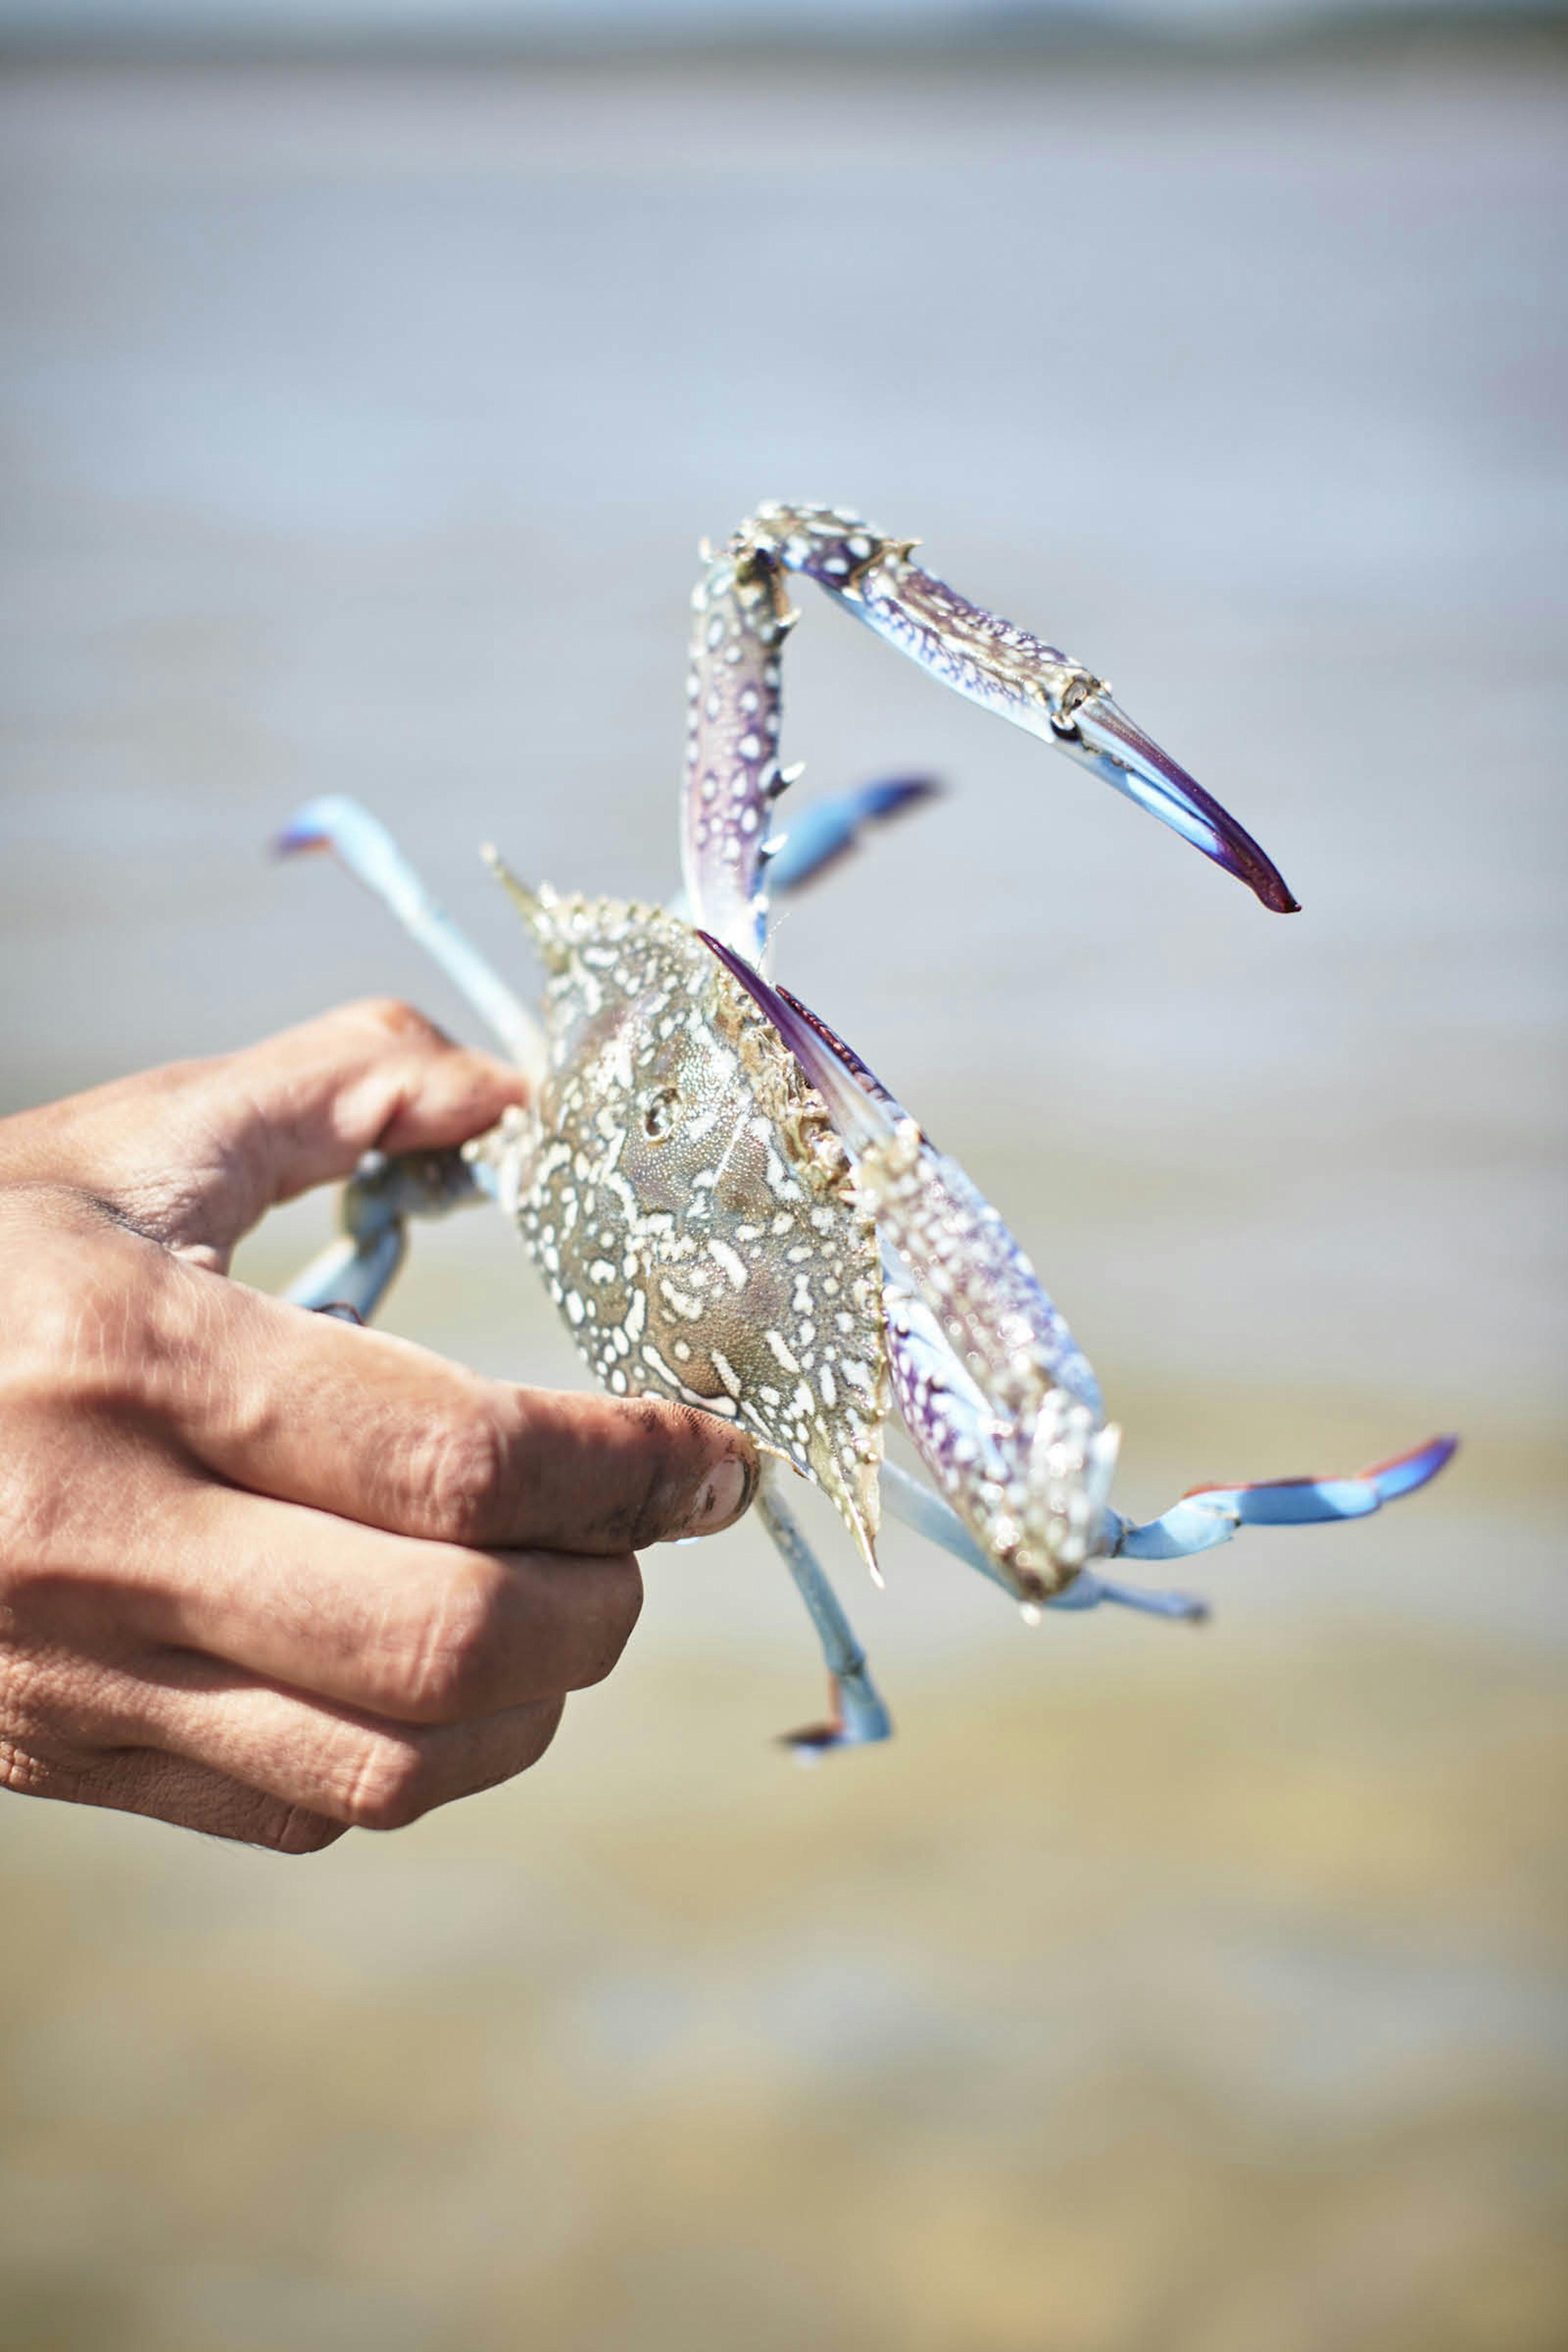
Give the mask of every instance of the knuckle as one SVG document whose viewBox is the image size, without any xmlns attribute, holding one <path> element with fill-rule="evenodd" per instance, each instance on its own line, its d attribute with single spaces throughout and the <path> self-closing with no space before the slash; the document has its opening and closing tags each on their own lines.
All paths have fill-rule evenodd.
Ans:
<svg viewBox="0 0 1568 2352">
<path fill-rule="evenodd" d="M 508 1437 L 495 1413 L 477 1404 L 475 1409 L 439 1422 L 423 1432 L 410 1469 L 416 1499 L 432 1536 L 449 1543 L 482 1543 L 499 1531 L 499 1518 L 507 1486 L 511 1454 Z"/>
<path fill-rule="evenodd" d="M 346 1823 L 367 1830 L 390 1831 L 410 1825 L 436 1802 L 426 1758 L 417 1739 L 374 1733 L 366 1738 L 345 1790 L 342 1810 Z"/>
<path fill-rule="evenodd" d="M 395 1699 L 416 1721 L 442 1723 L 461 1720 L 483 1699 L 483 1682 L 495 1650 L 500 1617 L 501 1572 L 486 1562 L 445 1563 L 439 1590 L 409 1635 L 395 1671 Z"/>
<path fill-rule="evenodd" d="M 69 1797 L 77 1776 L 64 1771 L 8 1738 L 0 1735 L 0 1791 L 21 1795 L 41 1797 Z"/>
<path fill-rule="evenodd" d="M 46 1229 L 28 1255 L 26 1281 L 9 1286 L 4 1362 L 0 1376 L 11 1402 L 63 1396 L 75 1401 L 117 1402 L 138 1389 L 137 1368 L 143 1355 L 150 1287 L 144 1280 L 128 1280 L 125 1263 L 96 1235 Z"/>
<path fill-rule="evenodd" d="M 388 995 L 376 995 L 360 1000 L 346 1008 L 344 1018 L 390 1041 L 417 1047 L 445 1045 L 447 1042 L 441 1031 L 421 1013 L 403 1000 Z"/>
</svg>

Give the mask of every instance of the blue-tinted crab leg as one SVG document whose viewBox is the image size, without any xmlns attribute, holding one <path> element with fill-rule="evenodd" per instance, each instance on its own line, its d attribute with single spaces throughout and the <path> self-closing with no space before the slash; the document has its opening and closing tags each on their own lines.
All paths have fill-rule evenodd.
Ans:
<svg viewBox="0 0 1568 2352">
<path fill-rule="evenodd" d="M 1367 1516 L 1426 1485 L 1439 1473 L 1458 1448 L 1458 1437 L 1443 1434 L 1390 1460 L 1342 1479 L 1289 1479 L 1193 1490 L 1157 1519 L 1134 1528 L 1115 1520 L 1111 1556 L 1152 1559 L 1186 1557 L 1229 1541 L 1243 1526 L 1279 1526 L 1323 1523 Z"/>
<path fill-rule="evenodd" d="M 899 816 L 939 793 L 942 788 L 933 778 L 910 776 L 878 780 L 807 806 L 785 831 L 773 835 L 763 845 L 760 883 L 765 882 L 768 907 L 782 897 L 809 886 L 859 846 L 868 830 Z M 683 887 L 666 903 L 668 912 L 690 921 L 691 906 Z M 785 771 L 784 782 L 792 781 L 792 772 Z"/>
<path fill-rule="evenodd" d="M 459 1149 L 391 1156 L 374 1151 L 365 1155 L 340 1199 L 342 1234 L 317 1255 L 283 1294 L 292 1302 L 314 1310 L 330 1306 L 349 1306 L 366 1323 L 371 1320 L 401 1265 L 406 1245 L 406 1221 L 410 1216 L 433 1217 L 482 1198 L 493 1186 L 489 1170 L 481 1163 L 471 1162 Z"/>
<path fill-rule="evenodd" d="M 891 1718 L 870 1676 L 867 1658 L 827 1578 L 782 1492 L 783 1473 L 773 1462 L 765 1460 L 754 1508 L 783 1557 L 816 1628 L 829 1673 L 832 1716 L 827 1722 L 784 1736 L 784 1743 L 805 1757 L 840 1747 L 886 1740 L 892 1733 Z"/>
<path fill-rule="evenodd" d="M 814 882 L 856 847 L 868 828 L 900 814 L 939 793 L 940 786 L 930 777 L 904 776 L 877 781 L 803 808 L 792 816 L 786 830 L 767 845 L 766 886 L 772 900 Z"/>
<path fill-rule="evenodd" d="M 371 1321 L 401 1266 L 406 1249 L 406 1229 L 400 1220 L 360 1241 L 348 1234 L 342 1235 L 313 1258 L 282 1295 L 290 1302 L 316 1311 L 341 1307 L 351 1307 L 363 1322 Z"/>
<path fill-rule="evenodd" d="M 1015 1597 L 1012 1583 L 971 1536 L 957 1515 L 942 1497 L 898 1464 L 884 1460 L 879 1475 L 883 1515 L 899 1520 Z M 1058 1611 L 1079 1611 L 1109 1603 L 1184 1622 L 1203 1622 L 1209 1613 L 1205 1601 L 1180 1592 L 1145 1590 L 1102 1579 L 1094 1569 L 1086 1568 L 1062 1591 L 1050 1595 L 1043 1605 Z M 1035 1620 L 1041 1603 L 1023 1603 L 1025 1616 Z"/>
<path fill-rule="evenodd" d="M 735 534 L 737 559 L 769 556 L 786 571 L 810 577 L 858 618 L 945 686 L 1060 749 L 1180 833 L 1276 911 L 1294 911 L 1298 904 L 1265 852 L 1226 810 L 1120 709 L 1104 681 L 1069 656 L 976 605 L 909 560 L 914 541 L 893 541 L 846 509 L 770 505 Z"/>
<path fill-rule="evenodd" d="M 388 830 L 354 800 L 336 795 L 314 799 L 297 812 L 277 842 L 280 854 L 331 847 L 358 879 L 386 905 L 413 937 L 443 969 L 531 1083 L 537 1083 L 545 1069 L 546 1052 L 542 1031 L 520 999 L 460 931 L 405 858 Z"/>
<path fill-rule="evenodd" d="M 681 847 L 684 892 L 689 918 L 760 963 L 765 951 L 767 907 L 763 875 L 773 803 L 786 782 L 777 758 L 780 720 L 780 651 L 794 620 L 776 564 L 752 550 L 734 545 L 712 555 L 694 593 Z"/>
</svg>

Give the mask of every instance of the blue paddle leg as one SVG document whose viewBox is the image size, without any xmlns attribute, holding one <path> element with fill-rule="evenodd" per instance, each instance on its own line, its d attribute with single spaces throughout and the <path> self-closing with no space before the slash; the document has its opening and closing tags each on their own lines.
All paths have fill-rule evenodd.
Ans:
<svg viewBox="0 0 1568 2352">
<path fill-rule="evenodd" d="M 1442 1434 L 1388 1461 L 1340 1479 L 1289 1479 L 1194 1489 L 1156 1519 L 1135 1527 L 1120 1522 L 1110 1556 L 1158 1560 L 1184 1557 L 1228 1542 L 1241 1527 L 1318 1524 L 1365 1517 L 1426 1485 L 1444 1467 L 1458 1448 L 1458 1437 Z"/>
</svg>

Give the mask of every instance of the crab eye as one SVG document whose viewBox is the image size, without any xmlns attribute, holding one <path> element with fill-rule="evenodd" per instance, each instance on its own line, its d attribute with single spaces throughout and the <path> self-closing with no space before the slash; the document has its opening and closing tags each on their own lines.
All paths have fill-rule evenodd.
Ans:
<svg viewBox="0 0 1568 2352">
<path fill-rule="evenodd" d="M 644 1134 L 650 1141 L 660 1141 L 667 1138 L 676 1126 L 679 1095 L 675 1088 L 666 1087 L 657 1090 L 646 1098 L 642 1108 L 641 1122 Z"/>
</svg>

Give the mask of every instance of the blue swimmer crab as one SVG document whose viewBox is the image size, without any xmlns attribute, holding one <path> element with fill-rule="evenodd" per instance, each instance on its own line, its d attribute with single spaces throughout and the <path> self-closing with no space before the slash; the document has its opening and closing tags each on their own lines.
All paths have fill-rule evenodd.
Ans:
<svg viewBox="0 0 1568 2352">
<path fill-rule="evenodd" d="M 1226 1541 L 1242 1527 L 1359 1517 L 1426 1483 L 1455 1450 L 1446 1436 L 1346 1478 L 1283 1480 L 1194 1491 L 1152 1523 L 1130 1525 L 1108 1503 L 1120 1433 L 1105 1421 L 1096 1376 L 998 1213 L 825 1022 L 766 977 L 769 900 L 816 876 L 872 824 L 931 789 L 921 779 L 897 779 L 815 807 L 786 835 L 778 832 L 781 648 L 794 623 L 787 576 L 803 575 L 941 682 L 1040 737 L 1153 814 L 1282 913 L 1297 904 L 1259 845 L 1117 706 L 1105 681 L 1064 653 L 977 606 L 913 563 L 912 551 L 841 508 L 764 506 L 706 564 L 695 593 L 681 838 L 684 891 L 666 908 L 525 888 L 490 852 L 548 973 L 542 1027 L 451 924 L 376 821 L 349 800 L 319 799 L 297 813 L 283 848 L 330 845 L 437 957 L 531 1080 L 530 1103 L 464 1151 L 366 1163 L 345 1194 L 344 1234 L 293 1286 L 300 1303 L 371 1314 L 403 1255 L 405 1220 L 488 1194 L 511 1215 L 588 1366 L 612 1392 L 675 1398 L 746 1425 L 765 1456 L 757 1507 L 813 1617 L 830 1673 L 829 1719 L 788 1738 L 804 1753 L 886 1738 L 892 1726 L 861 1647 L 788 1502 L 784 1466 L 826 1491 L 874 1577 L 880 1511 L 894 1513 L 1001 1586 L 1027 1614 L 1113 1601 L 1176 1618 L 1202 1616 L 1200 1601 L 1112 1581 L 1106 1562 L 1181 1558 Z M 883 1461 L 883 1424 L 894 1400 L 931 1484 Z"/>
</svg>

